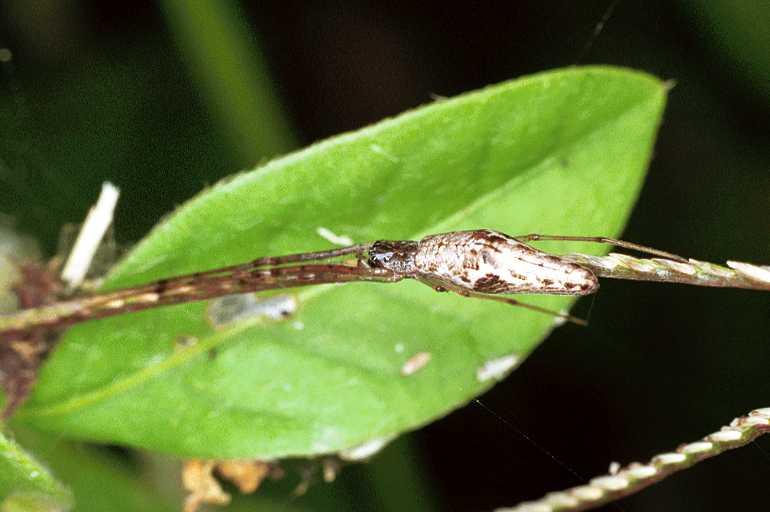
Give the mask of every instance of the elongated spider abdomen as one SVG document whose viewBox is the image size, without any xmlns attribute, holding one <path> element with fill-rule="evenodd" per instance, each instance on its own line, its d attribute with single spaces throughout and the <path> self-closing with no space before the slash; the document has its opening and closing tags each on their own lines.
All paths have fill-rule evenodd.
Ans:
<svg viewBox="0 0 770 512">
<path fill-rule="evenodd" d="M 469 291 L 492 294 L 525 293 L 576 295 L 586 295 L 595 292 L 599 286 L 597 277 L 590 271 L 576 264 L 566 262 L 557 257 L 549 255 L 500 232 L 489 230 L 475 230 L 433 235 L 424 238 L 419 242 L 414 260 L 420 279 L 436 284 L 447 283 Z"/>
</svg>

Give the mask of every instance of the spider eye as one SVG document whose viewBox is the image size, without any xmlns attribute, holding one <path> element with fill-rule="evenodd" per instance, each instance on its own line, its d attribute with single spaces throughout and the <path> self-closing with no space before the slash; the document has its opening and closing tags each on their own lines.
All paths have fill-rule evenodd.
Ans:
<svg viewBox="0 0 770 512">
<path fill-rule="evenodd" d="M 375 267 L 383 267 L 391 260 L 393 256 L 393 252 L 377 252 L 372 254 L 371 253 L 369 260 L 371 265 Z"/>
</svg>

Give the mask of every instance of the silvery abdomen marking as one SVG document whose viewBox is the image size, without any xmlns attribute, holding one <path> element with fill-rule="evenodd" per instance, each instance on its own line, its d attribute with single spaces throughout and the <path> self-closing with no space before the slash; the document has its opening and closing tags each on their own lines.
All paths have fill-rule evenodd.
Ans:
<svg viewBox="0 0 770 512">
<path fill-rule="evenodd" d="M 565 262 L 560 259 L 537 250 L 502 233 L 490 230 L 474 230 L 427 236 L 419 241 L 414 258 L 417 277 L 438 285 L 442 282 L 475 292 L 494 294 L 515 293 L 529 293 L 575 295 L 586 295 L 595 292 L 599 285 L 596 276 L 588 270 L 578 265 Z"/>
</svg>

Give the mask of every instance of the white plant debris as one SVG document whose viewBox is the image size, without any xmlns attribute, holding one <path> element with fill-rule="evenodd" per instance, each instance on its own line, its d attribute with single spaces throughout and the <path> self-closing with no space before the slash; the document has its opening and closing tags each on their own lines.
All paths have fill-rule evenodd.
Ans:
<svg viewBox="0 0 770 512">
<path fill-rule="evenodd" d="M 514 354 L 510 354 L 502 357 L 486 361 L 482 366 L 477 369 L 476 377 L 479 382 L 485 382 L 491 379 L 500 380 L 519 363 L 520 359 L 518 355 Z"/>
<path fill-rule="evenodd" d="M 387 437 L 373 439 L 362 444 L 340 451 L 338 455 L 342 460 L 349 461 L 358 461 L 366 459 L 374 455 L 384 448 L 393 438 L 391 436 Z"/>
<path fill-rule="evenodd" d="M 82 226 L 74 245 L 62 270 L 61 279 L 71 288 L 77 288 L 82 284 L 90 267 L 95 254 L 105 234 L 112 222 L 115 207 L 119 197 L 119 189 L 110 183 L 105 181 L 102 186 L 100 195 L 96 203 L 90 210 Z"/>
<path fill-rule="evenodd" d="M 327 241 L 333 244 L 342 246 L 346 246 L 353 245 L 353 241 L 350 237 L 343 235 L 338 235 L 333 232 L 329 229 L 321 226 L 316 229 L 316 233 Z"/>
<path fill-rule="evenodd" d="M 427 352 L 418 352 L 407 360 L 403 365 L 401 369 L 401 376 L 411 376 L 425 367 L 431 361 L 431 353 Z"/>
</svg>

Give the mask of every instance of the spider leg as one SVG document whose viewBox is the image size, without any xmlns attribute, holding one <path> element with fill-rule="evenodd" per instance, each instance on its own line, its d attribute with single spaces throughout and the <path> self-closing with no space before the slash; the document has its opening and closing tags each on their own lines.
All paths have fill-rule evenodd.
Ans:
<svg viewBox="0 0 770 512">
<path fill-rule="evenodd" d="M 487 294 L 476 292 L 444 283 L 438 284 L 425 279 L 420 279 L 420 281 L 437 291 L 450 291 L 467 298 L 473 298 L 490 300 L 520 307 L 566 320 L 577 325 L 585 326 L 589 325 L 587 321 L 568 314 L 530 304 L 505 296 Z"/>
<path fill-rule="evenodd" d="M 531 233 L 526 235 L 514 236 L 514 239 L 521 242 L 540 241 L 580 241 L 607 244 L 648 254 L 668 259 L 685 263 L 690 261 L 680 256 L 646 246 L 634 243 L 607 237 L 589 236 L 548 235 Z"/>
</svg>

